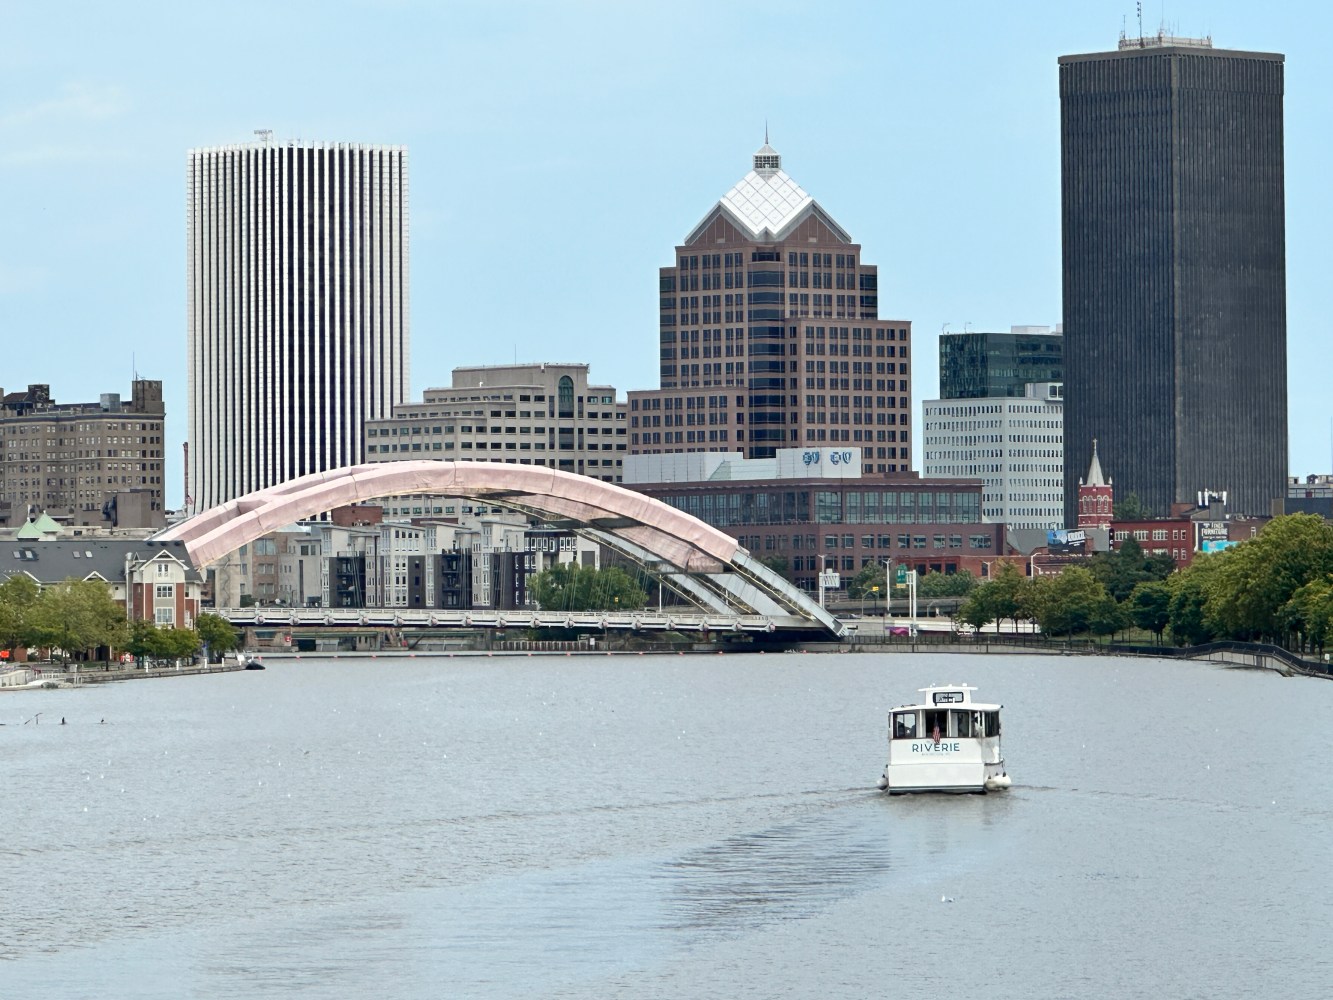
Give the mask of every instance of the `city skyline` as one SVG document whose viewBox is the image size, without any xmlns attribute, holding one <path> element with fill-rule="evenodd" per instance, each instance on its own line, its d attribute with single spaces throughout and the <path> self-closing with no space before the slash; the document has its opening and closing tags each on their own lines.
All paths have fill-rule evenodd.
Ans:
<svg viewBox="0 0 1333 1000">
<path fill-rule="evenodd" d="M 413 399 L 447 382 L 454 366 L 549 361 L 590 362 L 602 380 L 624 391 L 657 385 L 657 297 L 651 276 L 682 237 L 682 224 L 736 180 L 735 164 L 761 144 L 765 119 L 786 166 L 835 218 L 847 218 L 880 270 L 880 298 L 915 329 L 914 404 L 937 395 L 935 336 L 942 327 L 1003 330 L 1017 324 L 1054 325 L 1061 320 L 1058 56 L 1114 49 L 1121 27 L 1137 32 L 1132 6 L 1091 11 L 1047 2 L 1002 10 L 968 2 L 928 11 L 854 4 L 832 17 L 799 4 L 774 3 L 760 19 L 746 8 L 706 8 L 710 30 L 700 34 L 686 3 L 678 19 L 607 4 L 517 4 L 501 22 L 488 7 L 344 4 L 315 24 L 297 7 L 262 8 L 272 29 L 256 35 L 242 5 L 230 21 L 165 5 L 144 5 L 130 18 L 77 2 L 57 15 L 19 9 L 0 48 L 0 179 L 7 193 L 0 247 L 0 326 L 11 343 L 58 338 L 72 348 L 59 370 L 31 351 L 6 366 L 0 381 L 7 389 L 45 381 L 60 398 L 90 398 L 138 374 L 164 382 L 168 506 L 182 502 L 181 447 L 187 436 L 183 159 L 192 147 L 251 141 L 254 129 L 273 129 L 276 141 L 300 138 L 406 145 L 413 163 Z M 1330 408 L 1319 383 L 1328 308 L 1321 235 L 1333 198 L 1320 177 L 1333 62 L 1320 43 L 1333 16 L 1316 7 L 1260 12 L 1239 3 L 1144 5 L 1145 30 L 1212 36 L 1217 47 L 1285 53 L 1290 474 L 1330 471 Z M 326 57 L 353 47 L 382 72 L 329 76 Z M 599 287 L 597 311 L 586 309 L 587 287 Z M 305 44 L 286 43 L 299 25 Z"/>
</svg>

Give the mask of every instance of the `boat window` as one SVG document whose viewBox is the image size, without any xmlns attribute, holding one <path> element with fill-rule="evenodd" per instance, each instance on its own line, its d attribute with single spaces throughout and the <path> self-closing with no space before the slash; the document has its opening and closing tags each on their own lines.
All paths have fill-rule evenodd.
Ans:
<svg viewBox="0 0 1333 1000">
<path fill-rule="evenodd" d="M 893 714 L 893 725 L 892 730 L 894 739 L 913 739 L 917 737 L 917 717 L 915 712 L 901 712 Z"/>
<path fill-rule="evenodd" d="M 955 729 L 953 734 L 959 737 L 971 737 L 973 734 L 973 713 L 966 711 L 953 711 Z"/>
<path fill-rule="evenodd" d="M 922 731 L 925 737 L 933 737 L 937 728 L 941 738 L 949 736 L 948 721 L 949 712 L 945 710 L 929 710 L 924 713 L 925 718 Z"/>
<path fill-rule="evenodd" d="M 998 712 L 983 712 L 984 736 L 989 737 L 995 737 L 1000 735 L 1000 720 Z"/>
</svg>

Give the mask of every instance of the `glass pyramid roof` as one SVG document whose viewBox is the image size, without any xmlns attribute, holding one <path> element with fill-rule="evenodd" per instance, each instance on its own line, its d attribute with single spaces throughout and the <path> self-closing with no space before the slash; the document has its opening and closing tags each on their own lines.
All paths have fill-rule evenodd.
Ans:
<svg viewBox="0 0 1333 1000">
<path fill-rule="evenodd" d="M 781 157 L 766 141 L 754 157 L 754 168 L 724 195 L 717 207 L 724 212 L 743 230 L 756 239 L 765 240 L 779 239 L 818 204 L 781 167 Z M 685 240 L 691 244 L 715 212 L 711 211 Z M 833 229 L 850 243 L 850 238 L 820 208 L 820 213 Z"/>
<path fill-rule="evenodd" d="M 774 171 L 751 171 L 722 198 L 721 203 L 748 228 L 751 234 L 757 237 L 765 231 L 776 234 L 782 230 L 813 202 L 813 198 L 783 171 L 779 169 Z"/>
</svg>

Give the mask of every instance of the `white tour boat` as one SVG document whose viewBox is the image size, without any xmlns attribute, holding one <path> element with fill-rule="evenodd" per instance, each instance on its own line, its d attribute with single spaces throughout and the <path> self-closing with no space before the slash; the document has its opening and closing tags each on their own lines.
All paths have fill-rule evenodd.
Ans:
<svg viewBox="0 0 1333 1000">
<path fill-rule="evenodd" d="M 921 689 L 922 703 L 894 708 L 889 716 L 889 757 L 878 787 L 891 793 L 935 791 L 960 792 L 985 792 L 1008 788 L 1010 784 L 1001 750 L 1000 705 L 972 701 L 973 686 L 955 684 Z"/>
</svg>

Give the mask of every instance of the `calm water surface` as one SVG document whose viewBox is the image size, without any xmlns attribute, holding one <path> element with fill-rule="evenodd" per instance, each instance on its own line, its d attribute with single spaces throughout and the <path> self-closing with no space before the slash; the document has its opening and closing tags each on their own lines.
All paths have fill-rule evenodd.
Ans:
<svg viewBox="0 0 1333 1000">
<path fill-rule="evenodd" d="M 0 891 L 0 998 L 447 997 L 865 997 L 875 995 L 1022 997 L 1326 997 L 1333 993 L 1333 780 L 1328 739 L 1333 683 L 1204 665 L 1106 658 L 862 654 L 275 660 L 268 670 L 0 696 L 4 813 Z M 887 798 L 873 789 L 884 762 L 886 712 L 930 682 L 973 682 L 980 698 L 1005 703 L 1005 754 L 1016 786 L 1004 795 Z"/>
</svg>

